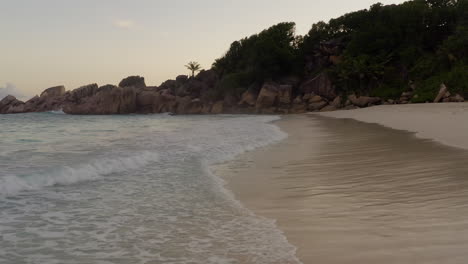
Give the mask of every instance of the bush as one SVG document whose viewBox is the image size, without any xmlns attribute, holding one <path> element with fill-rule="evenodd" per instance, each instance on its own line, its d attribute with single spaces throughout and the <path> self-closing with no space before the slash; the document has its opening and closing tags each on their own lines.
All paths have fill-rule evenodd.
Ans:
<svg viewBox="0 0 468 264">
<path fill-rule="evenodd" d="M 254 82 L 255 76 L 251 73 L 242 72 L 240 73 L 233 73 L 225 75 L 221 80 L 216 90 L 220 92 L 221 94 L 226 95 L 233 95 L 231 96 L 239 97 L 243 92 L 247 90 L 250 85 Z"/>
</svg>

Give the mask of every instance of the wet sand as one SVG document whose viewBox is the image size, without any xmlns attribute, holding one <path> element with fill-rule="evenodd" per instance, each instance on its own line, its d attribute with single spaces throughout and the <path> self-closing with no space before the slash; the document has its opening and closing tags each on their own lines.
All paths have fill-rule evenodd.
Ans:
<svg viewBox="0 0 468 264">
<path fill-rule="evenodd" d="M 338 119 L 322 117 L 318 115 L 286 116 L 277 123 L 290 137 L 275 145 L 245 154 L 236 160 L 218 167 L 216 173 L 226 178 L 227 186 L 244 205 L 259 215 L 277 220 L 278 227 L 284 231 L 289 241 L 297 247 L 297 256 L 305 263 L 396 263 L 400 264 L 411 263 L 465 263 L 468 258 L 468 164 L 468 151 L 446 146 L 426 139 L 416 138 L 413 133 L 390 129 L 379 125 L 363 123 L 350 119 Z"/>
<path fill-rule="evenodd" d="M 418 104 L 396 105 L 385 105 L 348 111 L 340 111 L 321 113 L 319 115 L 338 118 L 350 118 L 368 123 L 376 123 L 390 128 L 415 132 L 417 137 L 431 139 L 446 145 L 461 148 L 468 149 L 468 103 L 441 103 L 437 104 Z"/>
</svg>

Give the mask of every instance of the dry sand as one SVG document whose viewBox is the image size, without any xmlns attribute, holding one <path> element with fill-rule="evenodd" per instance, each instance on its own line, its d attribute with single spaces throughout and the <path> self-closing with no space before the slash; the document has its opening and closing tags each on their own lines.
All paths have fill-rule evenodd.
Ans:
<svg viewBox="0 0 468 264">
<path fill-rule="evenodd" d="M 343 263 L 434 264 L 438 263 L 463 264 L 468 258 L 468 183 L 468 151 L 437 144 L 431 138 L 452 146 L 467 147 L 468 123 L 464 120 L 468 104 L 442 104 L 375 107 L 361 110 L 328 113 L 323 115 L 341 118 L 330 118 L 313 115 L 286 116 L 276 124 L 289 134 L 289 138 L 275 145 L 247 153 L 233 161 L 218 167 L 215 172 L 227 179 L 227 186 L 242 203 L 258 215 L 277 220 L 277 225 L 285 234 L 290 242 L 297 247 L 297 255 L 303 263 L 339 264 Z M 363 123 L 349 118 L 353 118 L 372 123 L 379 123 L 399 130 L 389 129 L 379 125 Z M 416 138 L 413 133 L 400 130 L 415 131 L 420 138 Z"/>
<path fill-rule="evenodd" d="M 415 132 L 418 137 L 434 140 L 446 145 L 468 149 L 468 103 L 445 103 L 441 104 L 419 104 L 397 105 L 386 105 L 347 111 L 341 111 L 322 113 L 320 115 L 329 117 L 342 118 L 350 118 L 368 123 L 376 123 L 390 128 Z"/>
</svg>

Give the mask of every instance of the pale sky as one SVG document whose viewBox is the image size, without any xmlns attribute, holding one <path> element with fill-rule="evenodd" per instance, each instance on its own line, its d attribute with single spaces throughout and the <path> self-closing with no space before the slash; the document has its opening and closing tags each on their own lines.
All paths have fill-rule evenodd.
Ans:
<svg viewBox="0 0 468 264">
<path fill-rule="evenodd" d="M 67 91 L 89 83 L 108 84 L 117 84 L 122 78 L 132 75 L 140 75 L 145 77 L 147 85 L 158 85 L 163 81 L 174 78 L 180 74 L 189 74 L 184 65 L 190 61 L 198 61 L 205 68 L 209 68 L 215 59 L 222 56 L 232 42 L 260 31 L 280 22 L 297 22 L 297 34 L 306 34 L 313 23 L 337 17 L 348 12 L 366 8 L 378 1 L 374 0 L 237 0 L 233 1 L 219 0 L 22 0 L 0 0 L 0 93 L 14 86 L 24 95 L 32 96 L 51 86 L 66 85 Z M 401 3 L 405 1 L 391 0 L 380 0 L 382 4 Z"/>
</svg>

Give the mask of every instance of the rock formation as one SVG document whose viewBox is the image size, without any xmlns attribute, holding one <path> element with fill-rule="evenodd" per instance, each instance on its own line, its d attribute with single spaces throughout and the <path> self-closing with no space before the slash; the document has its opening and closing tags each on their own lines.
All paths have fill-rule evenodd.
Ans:
<svg viewBox="0 0 468 264">
<path fill-rule="evenodd" d="M 434 103 L 437 103 L 441 101 L 445 96 L 446 94 L 447 96 L 448 89 L 445 84 L 441 84 L 441 86 L 438 94 L 434 100 Z"/>
<path fill-rule="evenodd" d="M 163 113 L 168 112 L 178 114 L 281 114 L 353 109 L 381 104 L 402 104 L 411 103 L 412 99 L 418 96 L 413 91 L 403 92 L 398 100 L 389 99 L 384 102 L 381 98 L 375 97 L 339 94 L 328 75 L 324 73 L 308 78 L 301 82 L 299 78 L 292 76 L 275 81 L 266 81 L 260 86 L 252 85 L 238 96 L 228 93 L 220 96 L 217 92 L 219 88 L 219 79 L 217 74 L 211 70 L 201 72 L 195 77 L 180 75 L 174 80 L 165 81 L 159 86 L 146 86 L 144 78 L 139 76 L 131 76 L 124 79 L 117 86 L 111 85 L 99 86 L 95 84 L 91 84 L 66 92 L 64 86 L 51 87 L 26 102 L 21 101 L 12 96 L 7 96 L 0 101 L 0 113 L 7 114 L 61 110 L 68 114 L 90 115 L 127 114 L 136 113 L 140 114 Z M 448 88 L 442 84 L 440 91 L 434 102 L 463 102 L 464 98 L 458 93 L 451 94 Z"/>
<path fill-rule="evenodd" d="M 327 99 L 328 100 L 332 100 L 337 96 L 335 88 L 331 80 L 327 74 L 326 73 L 322 73 L 317 76 L 308 79 L 302 83 L 299 90 L 305 94 L 309 94 L 313 93 L 317 95 L 321 96 Z"/>
</svg>

